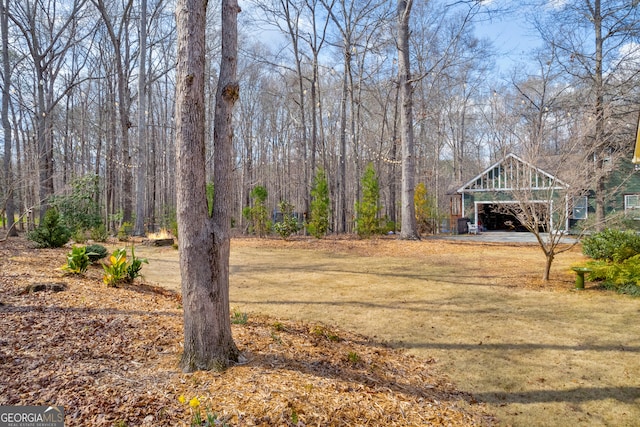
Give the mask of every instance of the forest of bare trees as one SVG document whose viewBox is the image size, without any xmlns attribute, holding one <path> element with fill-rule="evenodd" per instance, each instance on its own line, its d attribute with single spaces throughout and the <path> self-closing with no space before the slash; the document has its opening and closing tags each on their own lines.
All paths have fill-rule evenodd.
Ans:
<svg viewBox="0 0 640 427">
<path fill-rule="evenodd" d="M 511 151 L 525 158 L 581 156 L 578 164 L 564 164 L 588 172 L 599 207 L 605 198 L 603 182 L 615 156 L 631 153 L 638 119 L 640 55 L 640 4 L 630 0 L 537 1 L 504 8 L 500 1 L 446 0 L 390 2 L 377 0 L 253 0 L 240 2 L 238 75 L 241 93 L 235 109 L 230 219 L 235 230 L 248 230 L 243 210 L 252 204 L 251 192 L 257 185 L 267 189 L 266 206 L 270 214 L 283 199 L 301 213 L 310 211 L 312 185 L 319 169 L 327 174 L 330 198 L 330 232 L 354 231 L 356 203 L 362 198 L 361 178 L 371 162 L 380 181 L 380 217 L 400 232 L 402 195 L 422 183 L 439 212 L 433 214 L 435 220 L 448 214 L 448 192 Z M 100 219 L 113 234 L 126 222 L 136 235 L 173 225 L 176 217 L 176 21 L 174 0 L 1 0 L 0 25 L 2 32 L 2 124 L 0 205 L 3 229 L 10 231 L 32 230 L 52 203 L 78 188 L 77 182 L 93 182 L 86 195 L 96 204 Z M 498 73 L 495 64 L 501 54 L 490 41 L 478 37 L 475 28 L 524 15 L 540 41 L 518 66 Z M 220 60 L 220 4 L 208 1 L 205 97 L 207 182 L 214 183 L 214 109 Z M 403 47 L 401 9 L 405 7 L 407 45 Z M 414 139 L 410 152 L 403 151 L 408 137 Z M 411 96 L 411 111 L 407 113 L 407 96 Z M 413 129 L 407 134 L 407 117 Z M 595 211 L 604 218 L 604 208 Z"/>
</svg>

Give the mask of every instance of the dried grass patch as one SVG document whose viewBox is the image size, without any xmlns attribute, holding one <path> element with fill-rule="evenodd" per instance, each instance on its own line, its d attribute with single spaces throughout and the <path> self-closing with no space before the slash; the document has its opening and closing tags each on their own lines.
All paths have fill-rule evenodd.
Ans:
<svg viewBox="0 0 640 427">
<path fill-rule="evenodd" d="M 524 426 L 539 425 L 604 425 L 635 426 L 640 418 L 640 381 L 632 373 L 640 370 L 640 323 L 634 321 L 640 312 L 640 300 L 603 291 L 589 282 L 585 291 L 573 291 L 575 276 L 569 267 L 583 258 L 578 247 L 558 256 L 553 265 L 552 282 L 540 281 L 545 257 L 535 244 L 506 244 L 455 242 L 428 239 L 418 242 L 404 242 L 386 238 L 367 240 L 297 238 L 287 242 L 277 239 L 232 239 L 231 280 L 231 302 L 236 309 L 253 315 L 264 314 L 277 318 L 339 326 L 408 350 L 423 360 L 432 361 L 430 368 L 450 378 L 455 387 L 467 391 L 486 404 L 502 425 Z M 156 271 L 149 270 L 148 278 L 170 288 L 179 282 L 171 281 L 172 270 L 176 272 L 176 253 L 151 251 L 151 265 L 161 267 Z"/>
<path fill-rule="evenodd" d="M 112 426 L 118 423 L 141 426 L 188 425 L 189 409 L 177 401 L 178 396 L 199 397 L 201 403 L 234 425 L 295 425 L 351 426 L 362 425 L 491 425 L 492 419 L 468 394 L 457 391 L 444 376 L 434 374 L 430 362 L 384 346 L 360 335 L 337 328 L 299 321 L 279 321 L 263 316 L 251 316 L 247 325 L 233 325 L 234 338 L 249 360 L 246 364 L 233 367 L 223 373 L 207 372 L 184 374 L 177 370 L 182 338 L 182 315 L 179 295 L 147 283 L 118 288 L 108 288 L 101 282 L 102 268 L 92 267 L 86 276 L 64 276 L 55 269 L 64 263 L 66 250 L 33 250 L 21 239 L 12 239 L 0 245 L 0 360 L 3 369 L 0 384 L 0 405 L 29 405 L 52 404 L 65 406 L 67 426 Z M 27 284 L 65 283 L 66 291 L 22 293 Z"/>
</svg>

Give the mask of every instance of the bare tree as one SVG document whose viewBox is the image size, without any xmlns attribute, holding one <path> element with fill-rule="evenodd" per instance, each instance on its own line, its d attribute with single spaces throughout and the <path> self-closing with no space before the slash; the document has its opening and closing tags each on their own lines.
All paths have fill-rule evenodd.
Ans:
<svg viewBox="0 0 640 427">
<path fill-rule="evenodd" d="M 516 124 L 511 132 L 519 141 L 518 145 L 522 158 L 509 154 L 503 163 L 489 173 L 485 182 L 506 191 L 510 198 L 507 203 L 498 203 L 495 211 L 515 217 L 519 224 L 534 235 L 546 259 L 545 267 L 542 277 L 545 281 L 549 280 L 552 263 L 557 255 L 570 249 L 585 229 L 572 231 L 577 232 L 570 244 L 565 239 L 571 227 L 570 221 L 578 210 L 586 207 L 586 195 L 594 179 L 588 174 L 590 160 L 580 149 L 585 136 L 585 130 L 572 126 L 572 107 L 574 92 L 564 79 L 564 74 L 558 71 L 552 52 L 541 51 L 535 56 L 538 67 L 537 73 L 512 82 L 516 96 L 512 99 L 511 114 L 519 120 L 508 121 Z M 495 200 L 504 200 L 504 196 L 496 195 Z"/>
<path fill-rule="evenodd" d="M 569 243 L 566 239 L 569 229 L 569 221 L 575 209 L 580 206 L 580 201 L 585 195 L 583 184 L 585 178 L 581 170 L 567 170 L 566 165 L 575 162 L 575 156 L 569 153 L 565 153 L 555 156 L 545 156 L 538 153 L 528 161 L 509 154 L 506 160 L 491 176 L 503 188 L 508 190 L 512 198 L 507 202 L 497 204 L 493 211 L 513 216 L 525 228 L 534 235 L 546 259 L 542 277 L 544 281 L 549 281 L 552 264 L 557 255 L 571 249 L 580 237 L 575 235 Z M 545 164 L 545 170 L 540 169 L 536 164 Z M 566 181 L 557 177 L 566 177 Z"/>
<path fill-rule="evenodd" d="M 222 55 L 216 102 L 214 129 L 215 159 L 213 216 L 209 216 L 206 197 L 205 118 L 205 52 L 206 0 L 179 0 L 176 9 L 178 36 L 178 57 L 176 74 L 177 182 L 179 245 L 184 311 L 184 350 L 180 363 L 181 368 L 186 371 L 221 369 L 238 360 L 239 352 L 231 335 L 228 286 L 229 274 L 230 180 L 232 169 L 232 109 L 239 96 L 239 86 L 236 80 L 237 54 L 237 16 L 239 9 L 236 0 L 222 0 Z"/>
<path fill-rule="evenodd" d="M 120 126 L 122 179 L 123 221 L 131 222 L 132 216 L 132 200 L 133 180 L 131 168 L 132 164 L 129 133 L 132 124 L 130 114 L 131 100 L 128 75 L 129 77 L 130 41 L 128 35 L 128 29 L 133 0 L 126 0 L 123 5 L 123 9 L 116 14 L 106 6 L 104 0 L 92 0 L 102 17 L 102 21 L 106 28 L 109 39 L 113 47 L 114 56 L 113 60 L 115 68 L 117 91 L 117 107 Z"/>
<path fill-rule="evenodd" d="M 140 0 L 139 44 L 138 85 L 138 138 L 136 150 L 136 174 L 135 209 L 136 215 L 133 235 L 142 236 L 145 234 L 144 226 L 145 220 L 145 199 L 147 160 L 146 156 L 147 148 L 147 131 L 146 127 L 147 105 L 147 80 L 146 75 L 147 35 L 147 0 Z"/>
<path fill-rule="evenodd" d="M 2 60 L 3 64 L 2 71 L 3 80 L 2 91 L 2 123 L 4 134 L 4 157 L 3 162 L 4 194 L 4 208 L 7 218 L 7 236 L 16 236 L 18 231 L 14 228 L 15 214 L 14 177 L 12 163 L 12 130 L 11 123 L 9 119 L 9 104 L 11 93 L 11 64 L 9 59 L 8 24 L 9 19 L 8 10 L 10 0 L 0 0 L 0 27 L 2 42 Z"/>
<path fill-rule="evenodd" d="M 41 206 L 40 215 L 42 220 L 49 203 L 49 199 L 54 193 L 54 162 L 53 119 L 52 114 L 55 107 L 77 83 L 79 75 L 83 67 L 79 65 L 72 68 L 71 75 L 66 78 L 65 84 L 61 86 L 59 77 L 68 70 L 67 56 L 73 46 L 90 35 L 92 28 L 84 25 L 85 9 L 86 0 L 74 0 L 65 8 L 57 8 L 55 5 L 38 0 L 23 0 L 19 2 L 12 2 L 9 17 L 18 29 L 23 38 L 32 61 L 33 73 L 35 78 L 33 119 L 37 138 L 38 168 L 38 195 Z"/>
<path fill-rule="evenodd" d="M 410 64 L 409 41 L 410 32 L 409 28 L 410 16 L 413 0 L 399 0 L 397 7 L 399 29 L 398 30 L 398 67 L 400 91 L 400 110 L 402 165 L 401 198 L 401 230 L 400 239 L 419 240 L 419 234 L 416 221 L 414 200 L 415 182 L 415 148 L 413 126 L 413 115 L 412 80 Z"/>
<path fill-rule="evenodd" d="M 576 84 L 588 89 L 588 96 L 585 102 L 589 106 L 592 125 L 590 134 L 586 139 L 586 151 L 592 159 L 592 172 L 596 179 L 595 187 L 596 219 L 600 228 L 605 226 L 606 181 L 610 171 L 609 167 L 612 154 L 624 149 L 622 141 L 628 140 L 619 138 L 621 129 L 612 124 L 612 113 L 622 101 L 620 88 L 628 87 L 630 81 L 638 82 L 640 75 L 636 66 L 632 71 L 626 69 L 630 59 L 636 58 L 640 49 L 635 41 L 640 30 L 640 9 L 635 1 L 621 0 L 581 0 L 570 2 L 562 2 L 552 9 L 549 20 L 537 22 L 537 27 L 547 44 L 558 53 L 558 60 L 564 71 L 575 78 Z"/>
<path fill-rule="evenodd" d="M 354 57 L 359 54 L 358 49 L 363 52 L 367 50 L 366 38 L 371 32 L 371 22 L 375 28 L 379 21 L 386 19 L 385 7 L 387 2 L 376 0 L 369 0 L 361 2 L 350 0 L 331 1 L 321 0 L 336 28 L 340 39 L 334 43 L 340 48 L 343 61 L 343 68 L 340 102 L 340 115 L 338 153 L 338 172 L 336 176 L 336 189 L 337 193 L 336 208 L 336 231 L 345 233 L 348 229 L 347 219 L 350 209 L 347 194 L 347 177 L 348 139 L 351 138 L 353 147 L 357 151 L 358 116 L 355 93 L 357 89 L 354 77 Z M 356 151 L 354 158 L 354 175 L 358 175 L 359 167 Z M 355 179 L 355 196 L 359 193 L 359 179 Z"/>
</svg>

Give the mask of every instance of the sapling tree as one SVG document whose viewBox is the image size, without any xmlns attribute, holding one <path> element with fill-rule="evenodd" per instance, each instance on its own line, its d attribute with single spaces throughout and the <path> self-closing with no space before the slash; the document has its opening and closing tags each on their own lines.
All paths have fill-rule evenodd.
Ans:
<svg viewBox="0 0 640 427">
<path fill-rule="evenodd" d="M 283 216 L 282 220 L 275 223 L 274 226 L 275 231 L 285 240 L 289 238 L 293 234 L 299 231 L 300 227 L 299 226 L 298 221 L 294 214 L 294 206 L 290 203 L 284 200 L 278 204 L 278 207 Z"/>
<path fill-rule="evenodd" d="M 251 207 L 247 207 L 243 210 L 243 214 L 249 222 L 251 231 L 260 237 L 264 237 L 268 234 L 269 230 L 268 212 L 266 206 L 266 201 L 268 193 L 264 186 L 255 186 L 250 194 L 253 204 Z"/>
<path fill-rule="evenodd" d="M 363 237 L 367 237 L 380 232 L 380 220 L 378 216 L 380 208 L 380 203 L 379 182 L 373 164 L 369 163 L 362 179 L 362 187 L 363 193 L 361 201 L 357 202 L 356 207 L 357 218 L 356 219 L 356 230 L 359 236 Z"/>
<path fill-rule="evenodd" d="M 498 203 L 494 209 L 495 212 L 511 215 L 525 228 L 534 235 L 545 256 L 546 261 L 542 278 L 545 282 L 549 280 L 552 263 L 557 255 L 572 248 L 575 243 L 567 244 L 566 239 L 569 229 L 569 220 L 573 213 L 575 208 L 579 207 L 585 193 L 576 174 L 563 174 L 566 181 L 559 178 L 569 160 L 566 156 L 556 156 L 553 160 L 555 167 L 550 163 L 551 159 L 547 159 L 547 172 L 535 166 L 539 162 L 538 158 L 527 161 L 511 155 L 501 167 L 502 179 L 502 185 L 509 188 L 512 200 L 507 203 Z M 499 200 L 498 194 L 494 199 Z"/>
<path fill-rule="evenodd" d="M 319 168 L 314 179 L 314 184 L 311 193 L 311 208 L 310 219 L 307 225 L 307 229 L 314 237 L 319 238 L 323 237 L 328 232 L 329 224 L 330 201 L 328 183 L 324 169 Z"/>
</svg>

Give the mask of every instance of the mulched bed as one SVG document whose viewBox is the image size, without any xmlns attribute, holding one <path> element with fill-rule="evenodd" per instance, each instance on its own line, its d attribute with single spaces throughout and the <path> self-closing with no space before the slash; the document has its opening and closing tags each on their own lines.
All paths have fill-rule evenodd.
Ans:
<svg viewBox="0 0 640 427">
<path fill-rule="evenodd" d="M 13 238 L 0 244 L 0 405 L 62 405 L 65 410 L 66 426 L 170 426 L 191 425 L 193 410 L 187 402 L 196 396 L 200 404 L 196 411 L 216 413 L 219 425 L 244 426 L 322 426 L 494 425 L 494 419 L 470 396 L 456 390 L 445 377 L 434 374 L 431 361 L 420 359 L 344 330 L 262 317 L 249 317 L 247 323 L 233 325 L 233 335 L 247 362 L 221 372 L 182 373 L 178 368 L 182 338 L 182 313 L 179 294 L 139 282 L 126 287 L 110 288 L 102 283 L 102 267 L 93 265 L 84 277 L 64 275 L 59 269 L 69 249 L 33 249 L 23 238 Z"/>
</svg>

